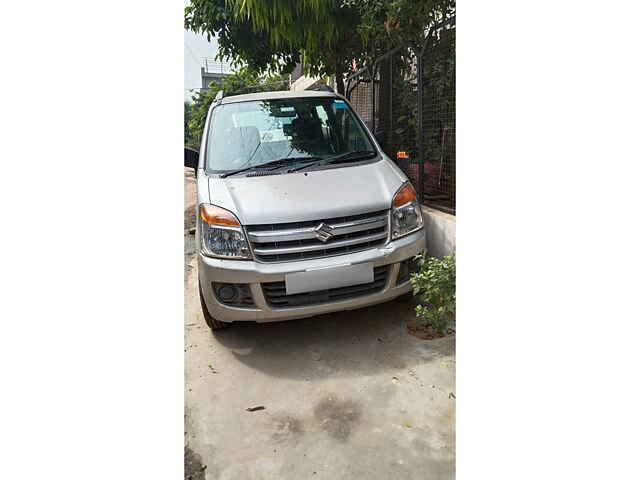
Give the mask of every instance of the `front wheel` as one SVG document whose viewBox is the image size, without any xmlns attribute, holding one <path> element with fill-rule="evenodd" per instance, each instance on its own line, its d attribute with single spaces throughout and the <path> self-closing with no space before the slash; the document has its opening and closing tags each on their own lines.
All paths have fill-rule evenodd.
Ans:
<svg viewBox="0 0 640 480">
<path fill-rule="evenodd" d="M 202 310 L 205 321 L 208 327 L 213 331 L 225 328 L 229 326 L 230 324 L 226 322 L 222 322 L 217 320 L 210 315 L 207 308 L 204 300 L 201 286 L 199 285 L 199 296 Z"/>
</svg>

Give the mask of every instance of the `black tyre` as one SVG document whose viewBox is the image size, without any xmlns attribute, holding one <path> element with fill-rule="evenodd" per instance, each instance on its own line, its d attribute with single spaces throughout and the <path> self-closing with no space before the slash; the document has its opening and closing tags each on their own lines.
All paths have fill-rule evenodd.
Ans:
<svg viewBox="0 0 640 480">
<path fill-rule="evenodd" d="M 226 328 L 231 325 L 230 323 L 218 321 L 213 317 L 209 313 L 204 300 L 201 286 L 199 285 L 199 296 L 202 310 L 205 321 L 209 328 L 214 331 Z"/>
</svg>

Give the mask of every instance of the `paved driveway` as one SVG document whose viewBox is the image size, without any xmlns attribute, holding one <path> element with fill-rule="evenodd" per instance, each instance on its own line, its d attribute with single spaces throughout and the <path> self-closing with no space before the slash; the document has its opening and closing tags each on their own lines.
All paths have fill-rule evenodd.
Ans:
<svg viewBox="0 0 640 480">
<path fill-rule="evenodd" d="M 406 323 L 413 318 L 412 305 L 397 301 L 356 311 L 335 313 L 308 319 L 261 325 L 241 325 L 212 335 L 201 315 L 197 292 L 197 277 L 195 257 L 187 233 L 185 263 L 185 434 L 187 473 L 194 479 L 386 479 L 454 479 L 455 371 L 454 338 L 427 341 L 407 335 Z M 264 405 L 264 410 L 246 412 L 246 407 Z"/>
</svg>

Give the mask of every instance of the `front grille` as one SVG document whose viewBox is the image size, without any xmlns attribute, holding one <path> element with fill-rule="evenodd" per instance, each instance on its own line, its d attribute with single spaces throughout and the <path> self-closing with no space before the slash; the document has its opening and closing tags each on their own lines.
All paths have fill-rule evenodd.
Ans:
<svg viewBox="0 0 640 480">
<path fill-rule="evenodd" d="M 246 227 L 247 233 L 256 259 L 263 262 L 279 262 L 318 258 L 355 252 L 364 250 L 385 244 L 388 236 L 388 210 L 349 216 L 309 221 L 273 224 L 250 225 Z M 315 231 L 323 224 L 331 232 L 331 236 L 325 243 L 318 239 Z"/>
<path fill-rule="evenodd" d="M 262 283 L 262 288 L 267 304 L 273 308 L 281 308 L 307 306 L 350 299 L 379 292 L 385 287 L 389 269 L 389 265 L 374 267 L 374 281 L 370 283 L 336 288 L 325 290 L 286 295 L 286 291 L 285 282 L 278 282 Z"/>
</svg>

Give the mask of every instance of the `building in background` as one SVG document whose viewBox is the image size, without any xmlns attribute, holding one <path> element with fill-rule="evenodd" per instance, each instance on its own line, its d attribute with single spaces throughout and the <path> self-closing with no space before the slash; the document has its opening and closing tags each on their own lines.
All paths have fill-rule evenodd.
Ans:
<svg viewBox="0 0 640 480">
<path fill-rule="evenodd" d="M 229 65 L 225 63 L 222 67 L 211 63 L 213 58 L 219 53 L 217 39 L 214 37 L 208 40 L 205 35 L 195 33 L 188 30 L 184 30 L 184 101 L 191 103 L 191 98 L 195 93 L 200 92 L 203 87 L 203 67 L 206 74 L 212 73 L 212 82 L 219 78 L 215 74 L 220 72 L 221 68 L 223 74 L 229 73 L 230 69 Z M 204 83 L 204 88 L 208 87 L 208 83 Z"/>
<path fill-rule="evenodd" d="M 216 60 L 212 58 L 205 58 L 202 59 L 202 63 L 200 68 L 202 85 L 200 91 L 209 90 L 211 82 L 218 83 L 226 76 L 230 75 L 233 71 L 229 63 Z"/>
</svg>

